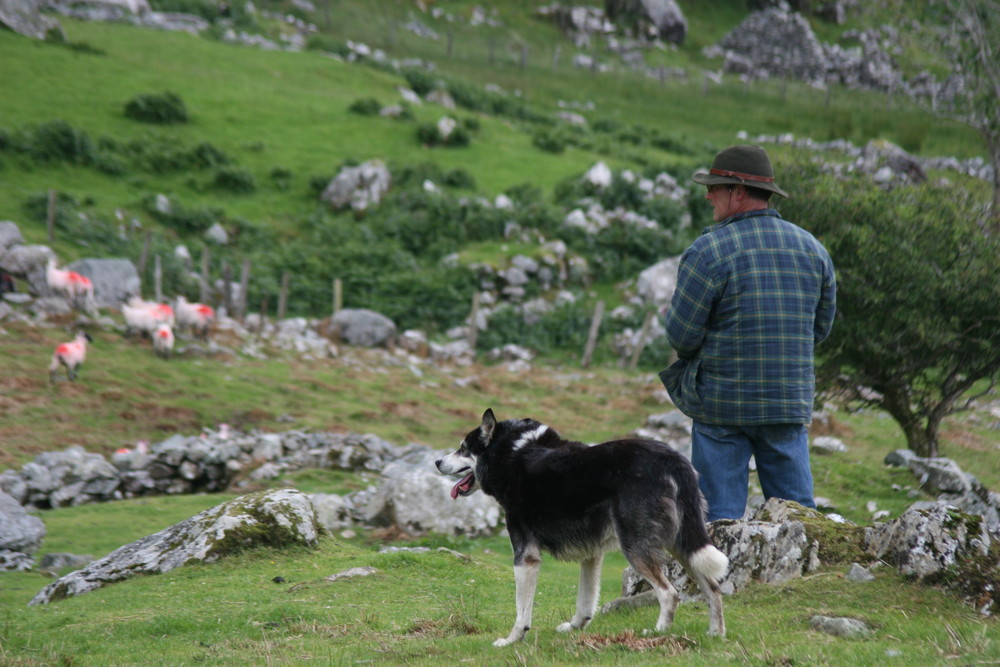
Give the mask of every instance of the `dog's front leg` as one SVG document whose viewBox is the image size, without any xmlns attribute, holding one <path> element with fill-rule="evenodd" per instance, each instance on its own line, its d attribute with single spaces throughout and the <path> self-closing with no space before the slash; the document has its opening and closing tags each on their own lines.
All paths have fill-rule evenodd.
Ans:
<svg viewBox="0 0 1000 667">
<path fill-rule="evenodd" d="M 580 573 L 575 615 L 570 621 L 560 624 L 556 629 L 560 632 L 566 632 L 576 629 L 582 629 L 590 622 L 596 612 L 600 589 L 600 579 L 603 557 L 603 552 L 590 559 L 581 561 Z"/>
<path fill-rule="evenodd" d="M 541 561 L 539 554 L 532 553 L 519 558 L 515 556 L 514 570 L 516 587 L 516 619 L 508 637 L 497 639 L 493 644 L 497 647 L 503 647 L 522 640 L 530 628 L 534 595 L 536 590 Z"/>
</svg>

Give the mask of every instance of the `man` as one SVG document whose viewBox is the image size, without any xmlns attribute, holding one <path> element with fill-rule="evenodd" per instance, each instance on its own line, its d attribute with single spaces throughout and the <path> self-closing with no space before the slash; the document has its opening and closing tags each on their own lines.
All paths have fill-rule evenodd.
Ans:
<svg viewBox="0 0 1000 667">
<path fill-rule="evenodd" d="M 659 375 L 676 405 L 693 420 L 692 457 L 708 507 L 708 520 L 743 518 L 747 499 L 749 458 L 754 455 L 764 496 L 793 500 L 807 507 L 815 507 L 806 428 L 811 421 L 815 387 L 814 346 L 829 335 L 835 315 L 836 287 L 833 263 L 826 249 L 808 232 L 784 219 L 768 204 L 772 194 L 789 197 L 776 183 L 768 154 L 760 147 L 741 145 L 725 149 L 716 155 L 709 173 L 696 173 L 693 181 L 707 186 L 715 221 L 682 255 L 676 289 L 666 320 L 667 338 L 679 359 Z"/>
</svg>

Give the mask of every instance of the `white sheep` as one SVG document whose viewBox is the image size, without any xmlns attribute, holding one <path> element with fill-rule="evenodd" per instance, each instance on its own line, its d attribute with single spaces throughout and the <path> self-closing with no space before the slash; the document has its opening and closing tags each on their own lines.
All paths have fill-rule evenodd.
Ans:
<svg viewBox="0 0 1000 667">
<path fill-rule="evenodd" d="M 165 323 L 160 323 L 153 333 L 153 346 L 156 353 L 164 359 L 169 359 L 174 345 L 175 340 L 173 332 L 170 326 Z"/>
<path fill-rule="evenodd" d="M 94 299 L 94 291 L 93 282 L 85 276 L 76 272 L 57 268 L 55 259 L 49 257 L 46 268 L 46 278 L 48 286 L 53 290 L 62 294 L 75 305 L 79 306 L 81 298 L 83 307 L 89 311 L 96 310 L 96 303 Z"/>
<path fill-rule="evenodd" d="M 177 323 L 179 328 L 189 327 L 193 333 L 199 335 L 204 339 L 208 338 L 209 329 L 215 317 L 215 312 L 211 307 L 201 303 L 187 301 L 185 297 L 178 296 L 175 303 L 175 308 Z"/>
<path fill-rule="evenodd" d="M 50 375 L 50 382 L 54 382 L 60 365 L 65 366 L 68 380 L 75 381 L 78 369 L 84 362 L 86 355 L 87 343 L 92 342 L 92 338 L 85 332 L 79 331 L 73 341 L 59 344 L 55 349 L 49 369 Z"/>
<path fill-rule="evenodd" d="M 175 318 L 173 309 L 170 305 L 147 301 L 133 295 L 126 303 L 122 304 L 121 310 L 126 323 L 126 336 L 135 331 L 139 331 L 150 337 L 160 324 L 166 324 L 173 328 Z"/>
</svg>

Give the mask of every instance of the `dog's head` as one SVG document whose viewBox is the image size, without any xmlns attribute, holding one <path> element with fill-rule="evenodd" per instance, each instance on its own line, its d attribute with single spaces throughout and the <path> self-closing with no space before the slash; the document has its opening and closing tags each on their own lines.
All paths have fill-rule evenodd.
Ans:
<svg viewBox="0 0 1000 667">
<path fill-rule="evenodd" d="M 492 438 L 497 422 L 492 409 L 487 409 L 483 415 L 481 424 L 475 429 L 469 432 L 462 441 L 458 450 L 435 462 L 437 469 L 443 474 L 453 475 L 460 474 L 464 475 L 451 490 L 451 497 L 455 500 L 459 495 L 468 496 L 480 488 L 475 475 L 476 461 L 484 454 Z"/>
</svg>

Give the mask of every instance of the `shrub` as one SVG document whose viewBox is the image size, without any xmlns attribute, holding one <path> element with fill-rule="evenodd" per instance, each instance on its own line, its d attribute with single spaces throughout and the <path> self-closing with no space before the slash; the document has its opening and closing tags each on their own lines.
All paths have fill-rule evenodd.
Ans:
<svg viewBox="0 0 1000 667">
<path fill-rule="evenodd" d="M 290 188 L 292 173 L 289 169 L 282 167 L 275 167 L 270 171 L 270 176 L 279 190 L 285 191 Z"/>
<path fill-rule="evenodd" d="M 405 79 L 414 92 L 423 97 L 434 90 L 437 84 L 437 78 L 431 73 L 422 69 L 407 69 L 402 73 Z"/>
<path fill-rule="evenodd" d="M 473 190 L 477 187 L 475 181 L 470 173 L 461 167 L 447 171 L 443 176 L 442 181 L 444 185 L 455 188 Z"/>
<path fill-rule="evenodd" d="M 213 182 L 214 187 L 237 194 L 249 194 L 256 191 L 255 179 L 251 173 L 245 170 L 230 168 L 223 168 L 216 172 Z"/>
<path fill-rule="evenodd" d="M 567 145 L 566 139 L 558 133 L 554 131 L 542 131 L 535 134 L 532 139 L 532 145 L 546 152 L 557 154 L 561 154 L 565 149 Z"/>
<path fill-rule="evenodd" d="M 320 34 L 313 34 L 308 39 L 305 47 L 309 50 L 317 50 L 335 54 L 343 57 L 350 56 L 351 50 L 346 43 L 326 35 Z"/>
<path fill-rule="evenodd" d="M 157 124 L 167 124 L 184 123 L 188 121 L 188 115 L 183 101 L 176 93 L 166 92 L 160 95 L 152 94 L 139 95 L 125 104 L 125 116 L 141 122 Z"/>
<path fill-rule="evenodd" d="M 175 201 L 171 202 L 170 210 L 166 212 L 159 210 L 156 206 L 156 196 L 148 196 L 143 201 L 143 206 L 149 214 L 163 225 L 182 233 L 199 233 L 206 230 L 217 221 L 225 217 L 222 210 L 208 208 L 190 209 Z"/>
<path fill-rule="evenodd" d="M 34 159 L 45 162 L 66 162 L 82 165 L 89 165 L 94 162 L 96 155 L 96 149 L 94 143 L 86 132 L 74 128 L 64 121 L 60 120 L 55 120 L 37 126 L 28 139 L 27 150 Z"/>
<path fill-rule="evenodd" d="M 357 100 L 356 100 L 349 106 L 348 110 L 353 113 L 368 116 L 376 116 L 380 113 L 382 106 L 375 98 L 362 98 Z"/>
</svg>

